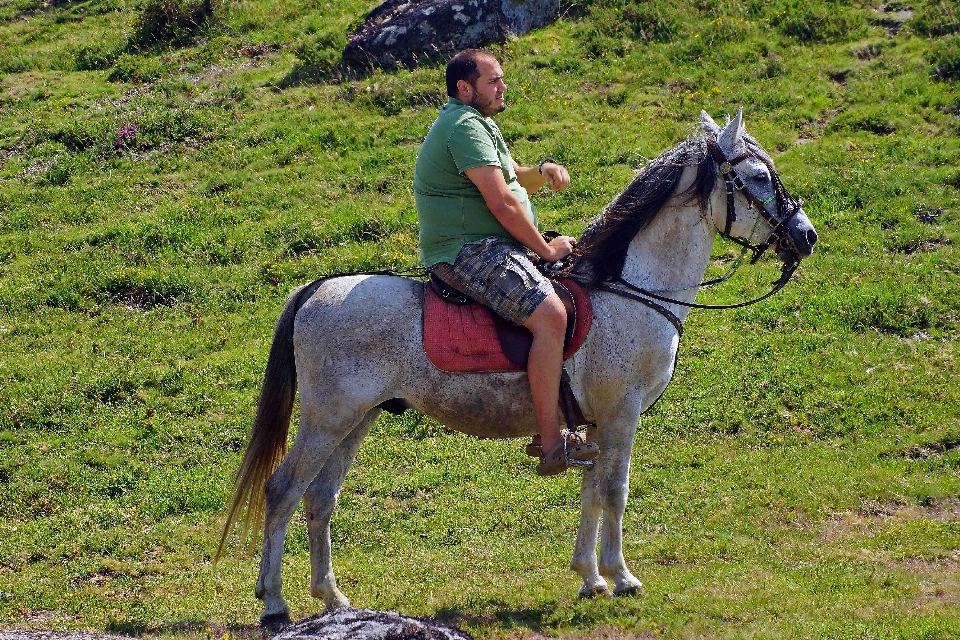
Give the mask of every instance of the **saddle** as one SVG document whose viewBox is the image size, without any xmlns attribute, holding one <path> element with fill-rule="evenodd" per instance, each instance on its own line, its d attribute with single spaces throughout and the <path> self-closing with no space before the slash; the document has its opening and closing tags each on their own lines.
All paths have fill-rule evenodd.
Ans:
<svg viewBox="0 0 960 640">
<path fill-rule="evenodd" d="M 430 283 L 425 286 L 423 313 L 423 344 L 428 359 L 438 368 L 444 371 L 457 373 L 526 371 L 529 352 L 533 338 L 532 333 L 524 327 L 515 325 L 500 317 L 487 307 L 474 301 L 432 274 Z M 569 359 L 584 342 L 592 324 L 592 309 L 586 293 L 579 284 L 567 277 L 551 280 L 567 311 L 568 324 L 564 344 L 564 360 Z M 564 368 L 562 372 L 560 402 L 568 428 L 590 424 L 584 417 L 570 387 L 569 376 Z"/>
</svg>

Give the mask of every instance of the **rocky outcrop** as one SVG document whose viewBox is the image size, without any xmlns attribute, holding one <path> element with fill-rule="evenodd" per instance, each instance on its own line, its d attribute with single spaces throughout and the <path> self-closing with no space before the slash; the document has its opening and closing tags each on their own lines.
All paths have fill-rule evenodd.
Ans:
<svg viewBox="0 0 960 640">
<path fill-rule="evenodd" d="M 363 609 L 342 608 L 308 618 L 285 627 L 272 640 L 473 640 L 469 634 L 454 628 L 441 625 L 432 621 L 404 616 L 397 613 Z"/>
<path fill-rule="evenodd" d="M 344 60 L 351 64 L 392 69 L 399 67 L 412 67 L 427 59 L 446 59 L 464 48 L 481 48 L 495 42 L 501 42 L 512 36 L 518 36 L 555 21 L 559 12 L 559 0 L 530 0 L 515 2 L 508 0 L 387 0 L 368 14 L 364 23 L 350 39 L 343 53 Z"/>
</svg>

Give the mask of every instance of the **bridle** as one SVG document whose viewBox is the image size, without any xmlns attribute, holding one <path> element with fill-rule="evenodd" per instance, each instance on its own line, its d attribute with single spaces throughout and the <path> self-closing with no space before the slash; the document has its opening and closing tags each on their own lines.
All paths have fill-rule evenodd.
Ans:
<svg viewBox="0 0 960 640">
<path fill-rule="evenodd" d="M 731 159 L 727 159 L 716 138 L 706 137 L 705 141 L 717 167 L 718 173 L 725 185 L 727 210 L 724 229 L 720 235 L 754 252 L 750 264 L 755 264 L 771 244 L 770 240 L 758 245 L 751 244 L 749 240 L 731 235 L 732 225 L 736 221 L 735 198 L 736 191 L 740 191 L 752 208 L 756 208 L 762 218 L 773 228 L 770 237 L 776 244 L 778 249 L 790 249 L 795 256 L 800 253 L 786 227 L 789 222 L 802 208 L 802 201 L 794 199 L 786 190 L 779 176 L 771 166 L 768 166 L 775 193 L 766 199 L 761 199 L 749 189 L 736 170 L 736 166 L 748 159 L 755 158 L 763 162 L 750 147 L 749 142 L 746 151 Z M 776 200 L 778 214 L 770 211 L 767 205 Z"/>
<path fill-rule="evenodd" d="M 753 193 L 737 172 L 736 166 L 748 159 L 755 158 L 763 162 L 748 142 L 746 152 L 728 160 L 715 137 L 706 137 L 705 141 L 715 163 L 719 177 L 723 180 L 726 191 L 726 220 L 721 236 L 754 253 L 749 263 L 755 264 L 772 243 L 780 250 L 789 251 L 791 256 L 799 256 L 800 252 L 786 226 L 802 209 L 802 201 L 793 198 L 787 191 L 775 170 L 767 163 L 774 189 L 774 194 L 764 200 Z M 701 309 L 733 309 L 745 307 L 763 301 L 780 291 L 791 278 L 799 263 L 797 257 L 784 261 L 780 278 L 773 283 L 773 288 L 765 294 L 750 300 L 733 304 L 713 305 L 684 302 L 632 284 L 620 276 L 600 284 L 597 288 L 644 304 L 660 313 L 677 329 L 678 335 L 682 335 L 682 322 L 678 316 L 659 302 Z M 737 220 L 735 198 L 737 191 L 741 192 L 752 208 L 756 208 L 761 216 L 772 229 L 768 240 L 759 244 L 753 244 L 747 239 L 732 235 L 732 225 Z M 696 288 L 701 289 L 726 279 L 724 277 L 700 283 Z M 770 211 L 767 205 L 776 200 L 776 214 Z"/>
</svg>

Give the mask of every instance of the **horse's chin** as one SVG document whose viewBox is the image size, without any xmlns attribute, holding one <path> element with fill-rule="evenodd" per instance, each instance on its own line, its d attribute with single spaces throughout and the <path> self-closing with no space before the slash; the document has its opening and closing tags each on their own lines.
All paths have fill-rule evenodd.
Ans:
<svg viewBox="0 0 960 640">
<path fill-rule="evenodd" d="M 786 266 L 794 266 L 800 263 L 806 256 L 802 256 L 792 250 L 778 250 L 776 253 L 778 259 Z"/>
</svg>

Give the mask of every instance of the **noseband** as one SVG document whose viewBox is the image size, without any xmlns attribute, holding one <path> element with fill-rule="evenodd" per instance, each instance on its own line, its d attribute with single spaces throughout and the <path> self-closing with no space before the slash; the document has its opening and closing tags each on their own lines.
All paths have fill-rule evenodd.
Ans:
<svg viewBox="0 0 960 640">
<path fill-rule="evenodd" d="M 750 158 L 755 158 L 763 162 L 749 147 L 745 152 L 728 160 L 716 139 L 707 137 L 706 143 L 717 166 L 718 172 L 725 185 L 727 208 L 725 226 L 720 235 L 754 252 L 750 264 L 757 262 L 773 241 L 779 249 L 791 250 L 794 256 L 799 256 L 800 252 L 787 228 L 787 224 L 802 208 L 802 202 L 795 199 L 787 192 L 778 175 L 772 167 L 768 166 L 774 187 L 774 195 L 765 200 L 760 198 L 751 191 L 734 168 L 742 162 Z M 732 224 L 736 221 L 735 191 L 740 191 L 751 206 L 756 208 L 772 230 L 770 239 L 758 245 L 754 245 L 746 239 L 731 235 Z M 777 214 L 768 210 L 767 205 L 776 199 Z"/>
</svg>

